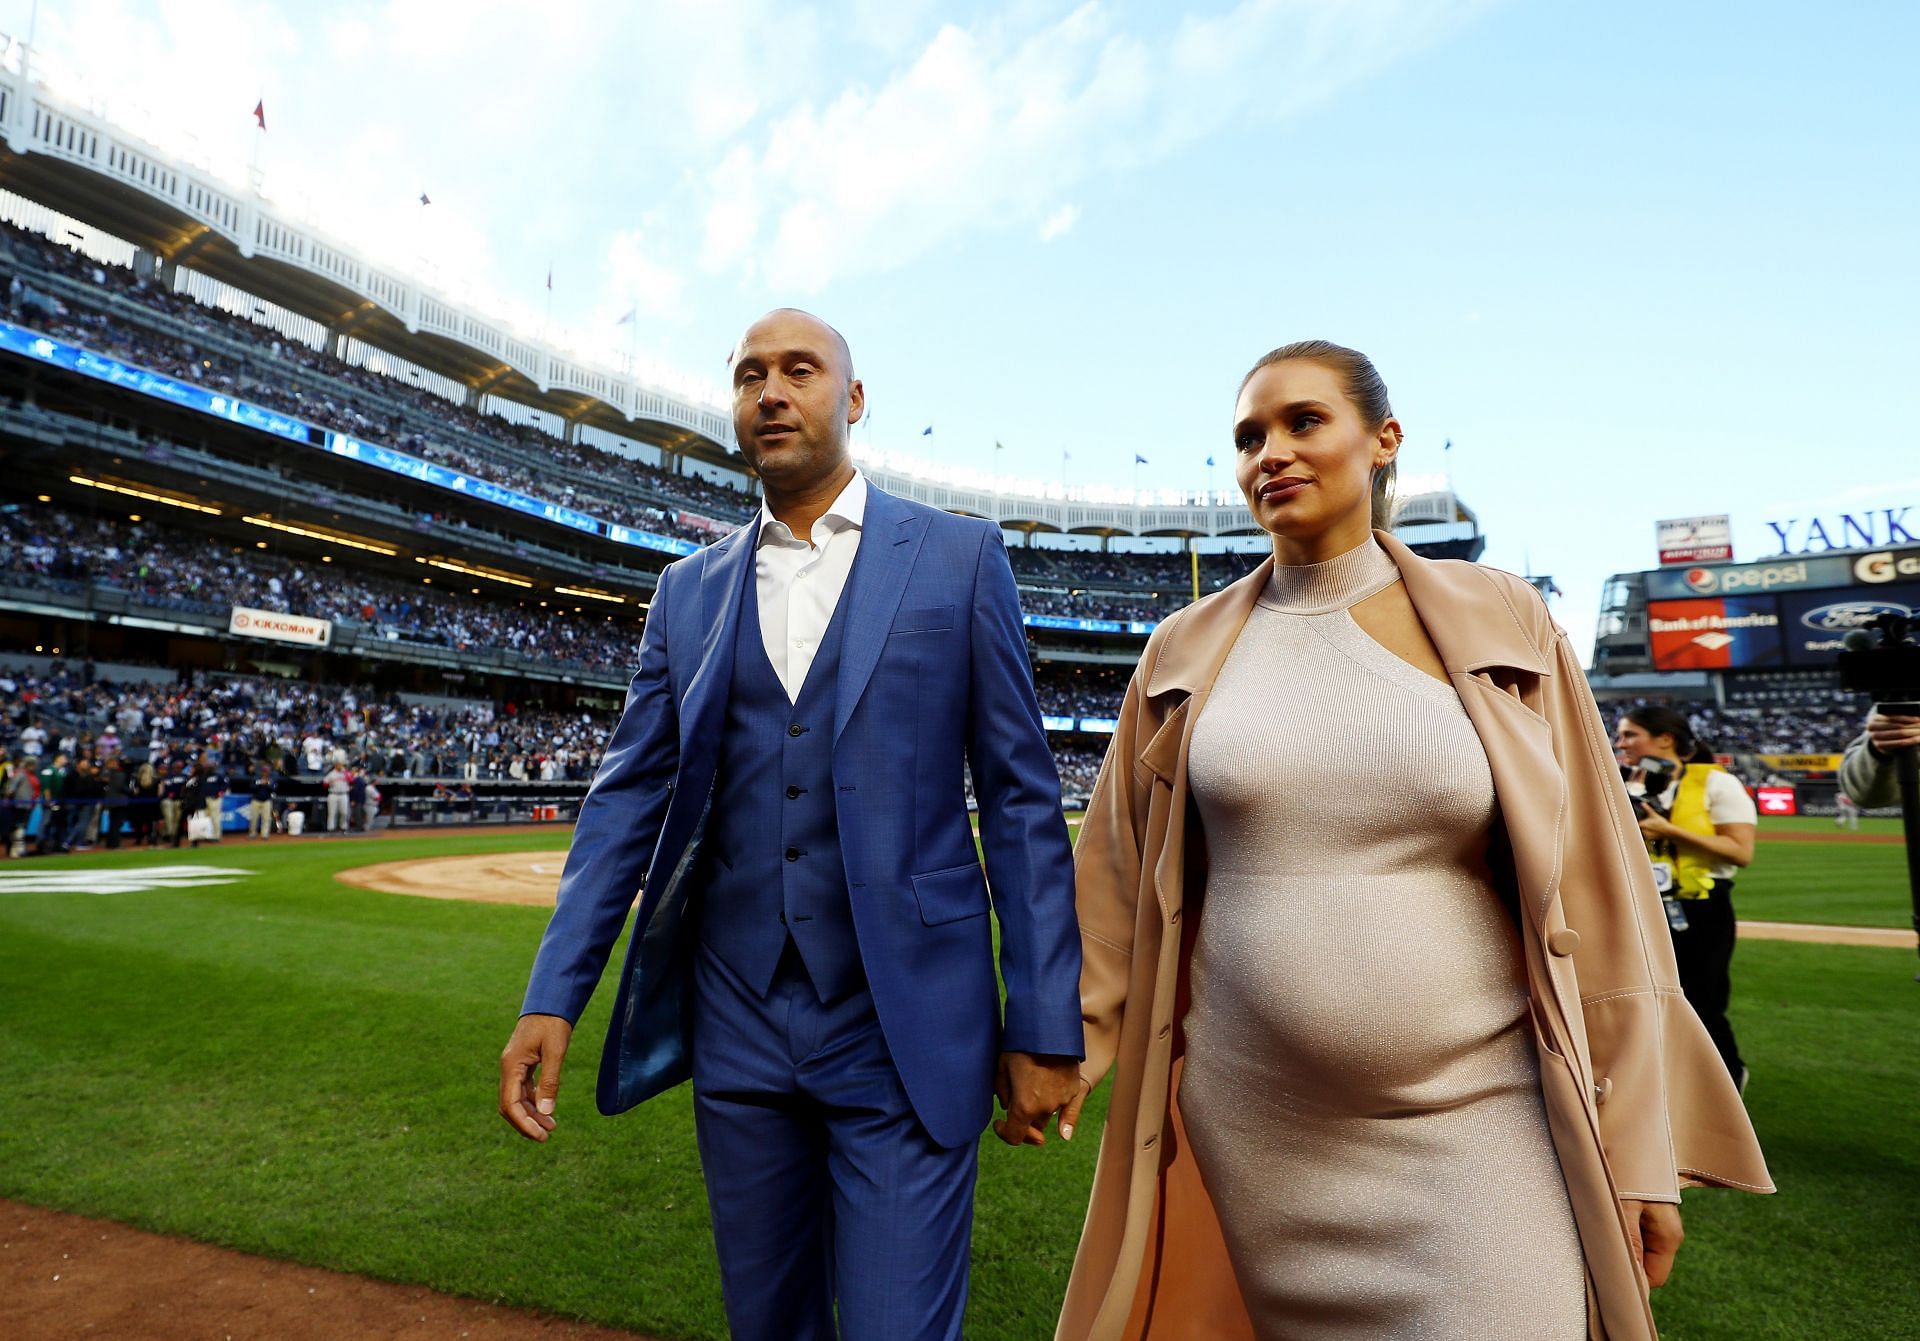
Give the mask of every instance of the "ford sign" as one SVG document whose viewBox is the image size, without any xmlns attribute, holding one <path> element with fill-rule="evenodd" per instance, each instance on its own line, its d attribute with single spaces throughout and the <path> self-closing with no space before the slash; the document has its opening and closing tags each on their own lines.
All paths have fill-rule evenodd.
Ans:
<svg viewBox="0 0 1920 1341">
<path fill-rule="evenodd" d="M 1907 606 L 1891 603 L 1864 601 L 1852 601 L 1829 604 L 1806 612 L 1800 620 L 1804 626 L 1815 631 L 1827 633 L 1844 633 L 1855 628 L 1865 628 L 1876 618 L 1882 615 L 1912 616 L 1913 612 Z"/>
</svg>

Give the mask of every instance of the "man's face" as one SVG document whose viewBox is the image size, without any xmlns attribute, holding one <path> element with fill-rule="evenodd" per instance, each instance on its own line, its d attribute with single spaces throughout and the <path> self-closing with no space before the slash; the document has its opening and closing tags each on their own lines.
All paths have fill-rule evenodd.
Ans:
<svg viewBox="0 0 1920 1341">
<path fill-rule="evenodd" d="M 864 389 L 850 374 L 850 362 L 841 339 L 825 324 L 803 312 L 776 311 L 754 323 L 739 342 L 733 368 L 735 436 L 750 464 L 775 491 L 794 493 L 823 482 L 849 468 L 848 429 L 864 412 Z"/>
</svg>

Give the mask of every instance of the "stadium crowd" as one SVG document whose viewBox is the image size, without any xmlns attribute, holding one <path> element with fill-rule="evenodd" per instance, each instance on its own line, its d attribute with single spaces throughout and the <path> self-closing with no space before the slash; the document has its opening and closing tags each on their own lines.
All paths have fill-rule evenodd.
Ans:
<svg viewBox="0 0 1920 1341">
<path fill-rule="evenodd" d="M 756 501 L 746 491 L 562 440 L 535 428 L 476 412 L 408 382 L 354 366 L 260 326 L 13 228 L 0 227 L 1 264 L 11 272 L 4 286 L 8 317 L 134 364 L 250 401 L 314 424 L 378 442 L 466 473 L 634 527 L 704 542 L 750 516 Z M 252 357 L 237 357 L 222 346 L 184 342 L 174 334 L 135 327 L 124 308 L 108 308 L 108 296 L 117 296 L 199 331 L 250 347 Z M 99 307 L 76 306 L 31 283 L 35 268 L 94 285 L 102 300 Z M 397 411 L 375 404 L 380 398 L 397 404 Z"/>
<path fill-rule="evenodd" d="M 427 582 L 409 583 L 339 565 L 322 566 L 261 551 L 215 549 L 149 519 L 138 523 L 84 517 L 53 506 L 0 505 L 0 572 L 17 580 L 65 588 L 105 584 L 122 589 L 151 605 L 224 617 L 236 605 L 329 619 L 370 629 L 383 639 L 463 650 L 502 650 L 563 665 L 624 672 L 635 662 L 638 635 L 631 623 L 608 623 L 604 615 L 505 605 Z"/>
<path fill-rule="evenodd" d="M 8 809 L 0 828 L 16 848 L 36 803 L 57 821 L 40 827 L 42 851 L 92 845 L 101 808 L 124 810 L 140 841 L 177 843 L 187 837 L 180 820 L 230 792 L 273 801 L 291 778 L 307 780 L 352 801 L 351 819 L 360 822 L 367 791 L 386 779 L 439 779 L 463 786 L 478 781 L 587 781 L 598 764 L 609 720 L 605 714 L 522 710 L 515 705 L 420 703 L 357 689 L 255 677 L 211 677 L 199 683 L 116 682 L 94 679 L 86 667 L 37 673 L 0 668 L 0 804 Z M 168 824 L 159 804 L 171 798 L 182 803 Z"/>
</svg>

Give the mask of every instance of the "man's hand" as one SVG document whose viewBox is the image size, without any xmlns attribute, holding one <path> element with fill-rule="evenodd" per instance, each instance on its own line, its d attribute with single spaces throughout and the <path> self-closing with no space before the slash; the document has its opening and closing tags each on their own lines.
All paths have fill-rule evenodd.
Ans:
<svg viewBox="0 0 1920 1341">
<path fill-rule="evenodd" d="M 572 1027 L 565 1019 L 554 1015 L 530 1014 L 521 1017 L 500 1058 L 499 1112 L 521 1134 L 534 1141 L 545 1142 L 556 1124 L 553 1114 L 557 1098 L 562 1064 L 570 1042 Z M 538 1069 L 537 1086 L 533 1076 Z"/>
<path fill-rule="evenodd" d="M 1900 750 L 1920 746 L 1920 717 L 1906 716 L 1887 716 L 1876 711 L 1869 716 L 1866 726 L 1870 747 L 1881 755 L 1890 755 Z"/>
<path fill-rule="evenodd" d="M 993 1129 L 1007 1145 L 1044 1145 L 1047 1120 L 1072 1105 L 1071 1116 L 1063 1113 L 1060 1128 L 1062 1139 L 1070 1140 L 1082 1090 L 1078 1058 L 1009 1052 L 1001 1054 L 996 1081 L 996 1095 L 1007 1116 L 994 1122 Z"/>
<path fill-rule="evenodd" d="M 1621 1204 L 1627 1219 L 1633 1252 L 1642 1262 L 1648 1284 L 1653 1287 L 1663 1286 L 1670 1277 L 1675 1257 L 1684 1238 L 1680 1206 L 1669 1203 L 1623 1200 Z"/>
</svg>

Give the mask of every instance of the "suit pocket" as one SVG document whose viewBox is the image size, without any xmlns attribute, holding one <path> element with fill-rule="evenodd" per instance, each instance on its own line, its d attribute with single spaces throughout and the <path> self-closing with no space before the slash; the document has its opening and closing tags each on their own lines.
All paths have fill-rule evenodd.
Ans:
<svg viewBox="0 0 1920 1341">
<path fill-rule="evenodd" d="M 913 876 L 912 881 L 923 924 L 933 926 L 983 915 L 988 911 L 988 900 L 984 874 L 976 861 L 964 865 Z"/>
<path fill-rule="evenodd" d="M 905 609 L 899 612 L 890 630 L 890 634 L 898 634 L 947 630 L 953 627 L 954 608 L 951 604 L 931 607 Z"/>
</svg>

